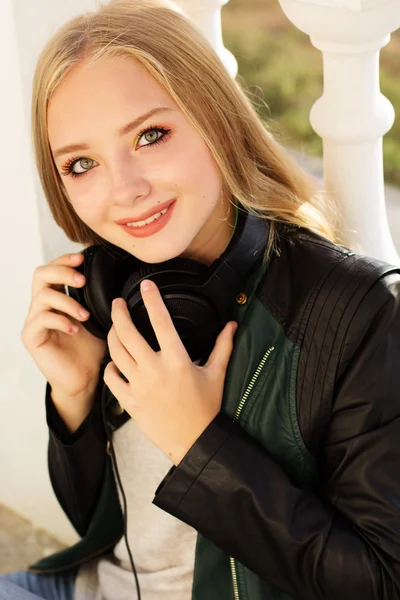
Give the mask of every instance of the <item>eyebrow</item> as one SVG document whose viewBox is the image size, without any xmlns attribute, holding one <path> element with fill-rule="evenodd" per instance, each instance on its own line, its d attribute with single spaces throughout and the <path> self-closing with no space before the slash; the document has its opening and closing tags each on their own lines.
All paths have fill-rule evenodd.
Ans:
<svg viewBox="0 0 400 600">
<path fill-rule="evenodd" d="M 129 123 L 125 125 L 119 129 L 119 134 L 121 137 L 129 133 L 141 125 L 145 120 L 158 113 L 163 112 L 175 111 L 176 109 L 169 108 L 165 107 L 156 107 L 145 113 L 141 115 Z M 81 143 L 76 144 L 72 144 L 62 147 L 58 149 L 53 153 L 54 159 L 58 158 L 63 155 L 69 153 L 84 150 L 89 150 L 90 148 L 87 144 Z"/>
</svg>

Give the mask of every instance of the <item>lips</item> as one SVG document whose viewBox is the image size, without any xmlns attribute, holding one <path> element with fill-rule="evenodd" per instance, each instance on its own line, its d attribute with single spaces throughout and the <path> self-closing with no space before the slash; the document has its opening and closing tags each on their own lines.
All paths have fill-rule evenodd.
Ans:
<svg viewBox="0 0 400 600">
<path fill-rule="evenodd" d="M 175 202 L 175 199 L 164 202 L 141 214 L 136 216 L 118 220 L 114 222 L 120 225 L 125 225 L 128 223 L 134 223 L 138 222 L 143 221 L 160 212 Z"/>
<path fill-rule="evenodd" d="M 124 224 L 119 224 L 119 228 L 120 227 L 128 234 L 136 238 L 145 238 L 153 235 L 157 233 L 163 229 L 171 219 L 176 203 L 174 200 L 172 203 L 164 205 L 164 214 L 157 218 L 152 220 L 149 224 L 142 226 L 135 226 Z"/>
</svg>

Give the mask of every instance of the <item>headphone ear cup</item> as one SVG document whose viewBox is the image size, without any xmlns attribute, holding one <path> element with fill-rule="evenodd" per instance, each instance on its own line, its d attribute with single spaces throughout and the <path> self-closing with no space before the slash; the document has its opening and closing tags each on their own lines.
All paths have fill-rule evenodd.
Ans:
<svg viewBox="0 0 400 600">
<path fill-rule="evenodd" d="M 215 339 L 225 324 L 222 319 L 217 306 L 206 296 L 201 294 L 201 287 L 199 282 L 206 279 L 209 274 L 209 269 L 204 265 L 190 259 L 177 258 L 158 264 L 144 264 L 133 272 L 122 287 L 121 296 L 126 300 L 129 312 L 136 327 L 155 352 L 160 348 L 140 292 L 140 284 L 142 280 L 149 278 L 157 285 L 177 331 L 192 361 L 203 359 L 209 355 L 215 343 Z"/>
<path fill-rule="evenodd" d="M 81 288 L 68 287 L 68 293 L 90 312 L 90 318 L 82 323 L 88 331 L 100 339 L 106 340 L 108 332 L 112 325 L 111 316 L 111 306 L 112 300 L 116 297 L 113 282 L 113 278 L 115 270 L 115 260 L 111 254 L 105 249 L 98 245 L 94 245 L 87 248 L 83 251 L 84 261 L 77 270 L 84 274 L 86 281 L 85 285 Z"/>
</svg>

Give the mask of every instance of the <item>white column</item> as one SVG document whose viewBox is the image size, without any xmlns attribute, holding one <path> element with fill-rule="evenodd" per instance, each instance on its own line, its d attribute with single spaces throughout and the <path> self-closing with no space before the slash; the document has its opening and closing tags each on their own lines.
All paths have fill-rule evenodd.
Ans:
<svg viewBox="0 0 400 600">
<path fill-rule="evenodd" d="M 392 240 L 388 224 L 385 203 L 382 146 L 382 138 L 391 129 L 394 119 L 394 111 L 390 101 L 380 93 L 379 80 L 379 50 L 390 41 L 390 33 L 400 26 L 400 0 L 279 0 L 284 11 L 294 25 L 309 35 L 313 45 L 322 52 L 324 69 L 324 92 L 312 108 L 310 117 L 313 128 L 323 139 L 325 187 L 338 201 L 341 220 L 341 232 L 346 244 L 359 251 L 396 264 L 400 261 Z"/>
<path fill-rule="evenodd" d="M 237 62 L 232 53 L 226 49 L 223 43 L 221 19 L 221 8 L 230 0 L 175 0 L 178 5 L 184 10 L 192 21 L 209 41 L 217 53 L 232 77 L 236 77 L 238 69 Z"/>
<path fill-rule="evenodd" d="M 68 4 L 48 0 L 0 0 L 0 68 L 3 82 L 0 99 L 0 128 L 2 139 L 0 150 L 1 202 L 2 210 L 0 244 L 1 287 L 0 306 L 2 317 L 0 356 L 0 502 L 67 542 L 76 540 L 77 536 L 58 504 L 50 485 L 47 470 L 47 443 L 48 437 L 44 406 L 45 380 L 19 338 L 30 305 L 32 276 L 35 268 L 56 255 L 74 247 L 50 218 L 33 161 L 30 128 L 31 85 L 34 67 L 41 48 L 56 27 L 70 17 L 94 6 L 93 0 L 69 0 Z"/>
</svg>

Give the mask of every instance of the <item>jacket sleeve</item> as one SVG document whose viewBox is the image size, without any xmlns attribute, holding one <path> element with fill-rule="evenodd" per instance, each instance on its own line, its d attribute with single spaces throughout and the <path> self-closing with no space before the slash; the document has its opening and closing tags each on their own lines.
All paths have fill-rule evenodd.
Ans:
<svg viewBox="0 0 400 600">
<path fill-rule="evenodd" d="M 87 531 L 101 486 L 105 464 L 107 438 L 103 423 L 101 411 L 101 396 L 103 385 L 102 377 L 99 378 L 94 407 L 75 433 L 70 433 L 59 416 L 51 398 L 51 389 L 48 383 L 46 389 L 46 405 L 47 423 L 49 427 L 48 462 L 50 479 L 55 494 L 61 506 L 78 534 L 83 537 Z"/>
<path fill-rule="evenodd" d="M 156 491 L 155 504 L 195 528 L 205 537 L 277 588 L 300 600 L 384 600 L 400 600 L 400 283 L 398 275 L 390 275 L 375 284 L 357 311 L 347 335 L 337 376 L 331 420 L 317 455 L 320 483 L 318 494 L 295 485 L 261 445 L 225 415 L 220 414 L 203 433 L 178 466 L 172 469 Z"/>
</svg>

